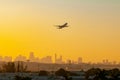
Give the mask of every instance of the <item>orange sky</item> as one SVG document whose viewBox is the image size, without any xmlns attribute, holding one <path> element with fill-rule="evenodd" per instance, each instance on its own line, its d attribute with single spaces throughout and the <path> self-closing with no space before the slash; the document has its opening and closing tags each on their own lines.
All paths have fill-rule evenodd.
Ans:
<svg viewBox="0 0 120 80">
<path fill-rule="evenodd" d="M 18 0 L 8 1 L 10 0 L 3 0 L 5 1 L 0 1 L 0 55 L 3 56 L 12 56 L 13 58 L 20 54 L 24 55 L 28 57 L 29 53 L 32 51 L 34 52 L 36 56 L 40 57 L 40 58 L 48 55 L 52 56 L 56 53 L 59 55 L 63 55 L 64 59 L 70 59 L 77 60 L 78 57 L 82 57 L 84 62 L 88 62 L 90 61 L 95 62 L 99 62 L 103 60 L 104 59 L 108 59 L 111 61 L 115 61 L 113 60 L 120 62 L 120 9 L 120 1 L 116 0 L 105 1 L 103 0 L 98 1 L 94 0 L 88 1 L 90 0 L 71 0 L 67 1 L 63 0 L 26 0 L 22 1 Z M 65 28 L 61 30 L 55 29 L 57 28 L 53 25 L 62 24 L 66 22 L 68 22 L 70 26 L 69 28 Z"/>
</svg>

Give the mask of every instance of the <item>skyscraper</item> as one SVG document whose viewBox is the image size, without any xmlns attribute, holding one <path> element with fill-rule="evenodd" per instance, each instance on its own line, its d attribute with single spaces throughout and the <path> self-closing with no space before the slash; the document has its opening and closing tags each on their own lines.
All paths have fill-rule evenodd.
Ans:
<svg viewBox="0 0 120 80">
<path fill-rule="evenodd" d="M 30 52 L 29 58 L 30 62 L 34 62 L 35 56 L 34 58 L 34 53 L 32 52 Z"/>
<path fill-rule="evenodd" d="M 55 64 L 57 60 L 57 54 L 55 52 Z"/>
<path fill-rule="evenodd" d="M 81 64 L 82 62 L 82 58 L 80 56 L 78 59 L 78 64 Z"/>
</svg>

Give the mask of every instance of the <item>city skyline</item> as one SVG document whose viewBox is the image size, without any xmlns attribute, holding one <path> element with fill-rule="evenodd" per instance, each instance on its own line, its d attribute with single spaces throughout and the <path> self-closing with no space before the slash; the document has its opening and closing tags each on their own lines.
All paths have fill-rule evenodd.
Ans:
<svg viewBox="0 0 120 80">
<path fill-rule="evenodd" d="M 64 56 L 56 54 L 56 52 L 54 55 L 50 56 L 49 55 L 42 57 L 36 57 L 34 53 L 35 52 L 30 52 L 29 55 L 29 57 L 27 57 L 23 55 L 20 54 L 14 58 L 13 58 L 10 56 L 6 56 L 4 57 L 0 55 L 0 62 L 14 62 L 15 60 L 15 62 L 19 61 L 28 62 L 33 62 L 42 63 L 49 64 L 53 63 L 60 64 L 68 64 L 66 63 L 71 64 L 85 64 L 83 63 L 90 64 L 106 64 L 104 65 L 110 64 L 111 65 L 120 64 L 120 62 L 115 61 L 111 61 L 108 59 L 104 59 L 98 62 L 94 62 L 90 61 L 86 62 L 85 63 L 84 58 L 80 57 L 77 57 L 76 60 L 69 59 L 63 60 Z"/>
<path fill-rule="evenodd" d="M 71 59 L 63 60 L 63 56 L 61 55 L 58 56 L 57 54 L 54 54 L 54 57 L 53 55 L 51 56 L 48 55 L 43 57 L 36 57 L 34 53 L 35 52 L 30 52 L 29 55 L 29 57 L 27 57 L 23 55 L 20 54 L 14 58 L 11 57 L 13 56 L 4 56 L 4 57 L 0 55 L 0 61 L 10 62 L 15 61 L 20 61 L 29 62 L 33 62 L 46 63 L 56 63 L 63 64 L 67 62 L 67 60 L 70 60 L 72 62 L 73 61 L 74 63 L 74 60 Z M 82 58 L 80 57 L 78 57 L 79 61 L 79 63 L 82 63 Z M 80 58 L 81 58 L 81 59 L 80 60 Z M 77 62 L 77 61 L 76 60 L 76 62 Z"/>
<path fill-rule="evenodd" d="M 107 59 L 110 61 L 115 61 L 120 62 L 120 0 L 0 0 L 0 55 L 4 57 L 7 56 L 12 56 L 13 59 L 20 54 L 29 57 L 29 52 L 33 51 L 37 57 L 43 57 L 49 55 L 51 56 L 55 54 L 55 53 L 59 55 L 60 53 L 63 57 L 64 55 L 63 60 L 71 59 L 75 61 L 78 57 L 78 56 L 82 57 L 84 62 L 100 62 L 105 59 Z M 54 26 L 60 24 L 65 24 L 63 23 L 68 23 L 70 27 L 59 30 Z"/>
</svg>

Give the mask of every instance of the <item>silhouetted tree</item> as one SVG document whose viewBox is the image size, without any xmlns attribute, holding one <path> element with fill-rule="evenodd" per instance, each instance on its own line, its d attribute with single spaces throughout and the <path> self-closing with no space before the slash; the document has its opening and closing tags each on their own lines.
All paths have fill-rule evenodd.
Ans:
<svg viewBox="0 0 120 80">
<path fill-rule="evenodd" d="M 14 62 L 9 62 L 5 64 L 1 67 L 3 67 L 3 71 L 8 72 L 15 72 L 16 70 Z"/>
<path fill-rule="evenodd" d="M 63 76 L 65 79 L 66 80 L 72 80 L 72 78 L 68 76 L 71 74 L 74 74 L 72 73 L 61 68 L 62 69 L 60 69 L 54 73 L 56 74 L 55 75 L 59 76 Z"/>
<path fill-rule="evenodd" d="M 107 80 L 106 75 L 107 77 L 107 72 L 109 71 L 102 69 L 104 70 L 101 70 L 98 76 L 101 80 Z"/>
<path fill-rule="evenodd" d="M 28 77 L 23 77 L 16 75 L 15 78 L 15 80 L 32 80 L 32 78 Z"/>
<path fill-rule="evenodd" d="M 79 75 L 73 72 L 67 71 L 67 75 L 70 76 L 79 76 Z"/>
<path fill-rule="evenodd" d="M 88 72 L 87 70 L 85 75 L 86 79 L 86 80 L 90 80 L 89 79 L 90 76 L 94 76 L 93 79 L 94 80 L 120 80 L 119 75 L 120 77 L 120 70 L 116 68 L 111 70 L 103 70 L 105 69 L 102 70 L 98 68 L 91 68 L 93 69 L 89 69 Z M 109 77 L 110 78 L 107 77 L 108 75 Z"/>
<path fill-rule="evenodd" d="M 46 71 L 42 70 L 39 72 L 39 76 L 48 76 L 50 74 Z"/>
<path fill-rule="evenodd" d="M 2 70 L 5 72 L 25 72 L 27 68 L 27 66 L 22 63 L 24 62 L 18 62 L 18 64 L 16 66 L 14 62 L 7 62 L 9 63 L 5 63 L 2 67 Z"/>
<path fill-rule="evenodd" d="M 2 68 L 0 66 L 0 73 L 3 72 Z"/>
<path fill-rule="evenodd" d="M 119 77 L 120 76 L 120 72 L 119 69 L 115 68 L 115 69 L 110 70 L 108 75 L 112 77 L 113 80 L 119 80 L 118 76 Z"/>
<path fill-rule="evenodd" d="M 102 70 L 98 68 L 91 68 L 93 69 L 89 69 L 88 72 L 87 70 L 85 76 L 86 80 L 89 80 L 89 77 L 92 76 L 93 76 L 93 80 L 107 80 L 106 75 L 107 77 L 107 71 L 106 70 Z"/>
<path fill-rule="evenodd" d="M 16 67 L 16 71 L 19 72 L 25 72 L 27 68 L 27 65 L 24 65 L 22 61 L 18 61 Z"/>
<path fill-rule="evenodd" d="M 56 74 L 54 75 L 61 76 L 67 76 L 67 71 L 61 68 L 62 69 L 60 69 L 54 73 Z"/>
<path fill-rule="evenodd" d="M 99 72 L 100 74 L 100 70 L 98 69 L 92 68 L 87 71 L 86 72 L 85 76 L 87 80 L 88 80 L 90 76 L 97 76 L 98 74 Z"/>
</svg>

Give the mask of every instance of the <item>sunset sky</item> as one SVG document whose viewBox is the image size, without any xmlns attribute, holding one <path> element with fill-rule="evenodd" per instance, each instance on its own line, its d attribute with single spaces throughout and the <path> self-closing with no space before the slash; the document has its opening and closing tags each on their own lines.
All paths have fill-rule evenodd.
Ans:
<svg viewBox="0 0 120 80">
<path fill-rule="evenodd" d="M 55 52 L 59 55 L 63 55 L 64 60 L 69 59 L 77 60 L 78 57 L 82 57 L 84 62 L 90 62 L 88 61 L 96 62 L 100 62 L 104 59 L 108 59 L 111 61 L 116 61 L 120 62 L 120 0 L 0 0 L 0 55 L 3 56 L 11 56 L 14 58 L 20 54 L 21 54 L 28 57 L 28 56 L 31 51 L 34 52 L 36 57 L 43 57 L 49 55 L 54 57 Z M 62 24 L 66 23 L 64 22 L 68 22 L 70 27 L 60 30 L 55 27 L 55 25 Z"/>
</svg>

